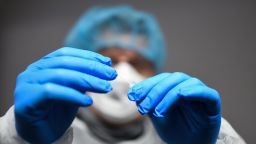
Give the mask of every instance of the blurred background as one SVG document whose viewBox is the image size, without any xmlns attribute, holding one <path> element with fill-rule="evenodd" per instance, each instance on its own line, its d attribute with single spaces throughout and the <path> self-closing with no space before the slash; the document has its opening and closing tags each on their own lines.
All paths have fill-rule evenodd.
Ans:
<svg viewBox="0 0 256 144">
<path fill-rule="evenodd" d="M 202 80 L 209 85 L 217 89 L 221 94 L 223 105 L 223 115 L 233 126 L 244 139 L 249 143 L 254 143 L 256 115 L 256 108 L 255 104 L 256 100 L 255 89 L 256 60 L 255 56 L 256 52 L 256 1 L 229 0 L 193 1 L 189 0 L 185 1 L 178 0 L 160 1 L 149 0 L 141 1 L 134 0 L 120 1 L 103 1 L 96 0 L 92 1 L 78 0 L 74 1 L 70 0 L 57 0 L 53 1 L 49 0 L 0 0 L 0 117 L 4 114 L 13 103 L 13 91 L 15 87 L 15 80 L 17 75 L 26 68 L 26 66 L 48 53 L 58 48 L 62 47 L 62 43 L 67 33 L 74 23 L 85 10 L 93 6 L 100 5 L 111 5 L 127 4 L 131 5 L 138 9 L 153 13 L 158 18 L 166 39 L 168 46 L 168 63 L 165 70 L 169 72 L 178 71 L 184 72 L 200 78 Z"/>
</svg>

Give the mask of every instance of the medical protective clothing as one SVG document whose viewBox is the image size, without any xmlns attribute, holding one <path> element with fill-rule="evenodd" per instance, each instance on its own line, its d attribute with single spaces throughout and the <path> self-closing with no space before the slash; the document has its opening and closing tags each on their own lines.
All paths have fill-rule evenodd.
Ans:
<svg viewBox="0 0 256 144">
<path fill-rule="evenodd" d="M 18 134 L 22 136 L 26 140 L 32 143 L 49 143 L 55 140 L 61 136 L 71 124 L 75 117 L 79 106 L 85 107 L 92 104 L 92 99 L 88 96 L 84 94 L 87 91 L 99 92 L 104 93 L 111 91 L 112 87 L 108 80 L 113 80 L 117 75 L 116 71 L 111 66 L 111 59 L 93 52 L 67 47 L 68 48 L 62 48 L 44 57 L 40 60 L 32 64 L 22 73 L 18 77 L 15 92 L 15 108 L 16 126 Z"/>
<path fill-rule="evenodd" d="M 97 118 L 92 111 L 88 111 L 88 108 L 81 108 L 77 116 L 78 107 L 85 107 L 92 104 L 92 99 L 84 93 L 88 91 L 99 92 L 109 92 L 112 88 L 108 81 L 117 78 L 117 72 L 111 67 L 111 60 L 99 54 L 89 51 L 71 48 L 61 48 L 30 65 L 25 71 L 18 76 L 15 92 L 15 109 L 11 108 L 4 117 L 0 118 L 0 143 L 9 144 L 48 143 L 53 142 L 57 144 L 80 144 L 84 143 L 95 144 L 113 143 L 122 144 L 149 144 L 164 143 L 163 140 L 169 143 L 184 142 L 188 139 L 192 142 L 204 143 L 208 140 L 214 142 L 218 135 L 217 143 L 244 143 L 244 141 L 239 137 L 228 123 L 223 120 L 223 129 L 218 133 L 220 106 L 218 105 L 219 99 L 217 93 L 198 80 L 181 73 L 176 73 L 172 74 L 164 73 L 142 81 L 134 85 L 129 93 L 129 98 L 137 103 L 140 112 L 143 114 L 149 113 L 158 133 L 157 134 L 152 124 L 146 117 L 143 122 L 130 126 L 136 129 L 141 128 L 141 131 L 131 131 L 130 127 L 124 129 L 120 129 L 116 132 L 112 130 L 116 127 L 107 127 L 101 122 Z M 127 69 L 127 65 L 123 68 L 116 68 L 120 70 Z M 128 137 L 122 132 L 127 132 Z M 137 79 L 132 79 L 136 82 Z"/>
<path fill-rule="evenodd" d="M 90 117 L 94 120 L 98 120 L 85 113 L 82 111 L 88 108 L 83 108 L 83 110 L 78 112 L 78 117 L 76 117 L 69 129 L 57 140 L 52 144 L 107 144 L 111 143 L 122 144 L 163 144 L 164 142 L 160 140 L 151 123 L 146 119 L 143 124 L 144 129 L 142 134 L 134 139 L 128 140 L 124 140 L 117 142 L 111 142 L 100 139 L 100 138 L 96 136 L 103 133 L 96 134 L 91 132 L 92 128 L 86 123 L 89 121 L 84 118 L 80 118 L 79 116 L 84 115 L 82 116 Z M 15 124 L 14 108 L 12 106 L 7 113 L 2 117 L 0 117 L 0 144 L 27 144 L 29 143 L 19 136 L 16 131 Z M 216 144 L 245 144 L 244 140 L 240 137 L 232 127 L 226 120 L 222 118 L 221 128 Z M 106 133 L 102 135 L 105 137 L 110 137 Z"/>
<path fill-rule="evenodd" d="M 240 138 L 226 121 L 222 119 L 222 126 L 221 123 L 221 111 L 219 95 L 216 91 L 208 87 L 199 80 L 182 73 L 176 73 L 170 74 L 166 73 L 158 75 L 135 84 L 129 92 L 129 99 L 136 102 L 138 109 L 141 114 L 149 114 L 153 124 L 147 117 L 138 122 L 125 125 L 127 127 L 109 127 L 99 120 L 95 113 L 87 108 L 83 108 L 92 104 L 92 98 L 88 96 L 88 92 L 103 93 L 110 92 L 113 88 L 118 87 L 119 91 L 106 96 L 114 97 L 114 93 L 119 95 L 115 98 L 120 98 L 127 89 L 128 85 L 124 86 L 123 79 L 136 75 L 131 72 L 125 76 L 119 77 L 117 82 L 122 81 L 122 85 L 108 82 L 117 78 L 117 73 L 111 66 L 111 60 L 99 54 L 92 52 L 105 48 L 113 47 L 122 48 L 133 50 L 153 63 L 158 73 L 164 65 L 165 53 L 165 47 L 163 37 L 156 21 L 153 17 L 142 12 L 136 11 L 130 7 L 125 7 L 105 8 L 99 7 L 91 10 L 86 14 L 82 16 L 70 33 L 65 41 L 65 45 L 82 49 L 69 48 L 71 47 L 62 48 L 46 56 L 32 64 L 22 73 L 18 76 L 15 92 L 15 107 L 10 109 L 4 117 L 0 118 L 0 143 L 9 144 L 46 143 L 67 144 L 81 144 L 83 143 L 94 144 L 114 143 L 119 144 L 153 144 L 164 143 L 163 140 L 169 143 L 215 143 L 217 138 L 218 144 L 244 143 L 244 141 Z M 132 112 L 136 111 L 132 108 Z M 219 133 L 220 124 L 221 128 Z"/>
<path fill-rule="evenodd" d="M 157 22 L 153 16 L 143 12 L 137 11 L 130 7 L 126 6 L 118 6 L 116 7 L 107 8 L 99 7 L 93 8 L 87 12 L 83 15 L 81 17 L 70 32 L 65 41 L 65 46 L 74 47 L 94 51 L 105 48 L 113 47 L 131 49 L 129 50 L 134 50 L 153 63 L 155 67 L 158 72 L 162 69 L 165 63 L 165 44 L 163 36 L 159 26 Z"/>
<path fill-rule="evenodd" d="M 178 143 L 182 144 L 191 143 L 210 143 L 212 144 L 216 142 L 218 136 L 221 123 L 221 103 L 219 95 L 217 91 L 207 86 L 202 82 L 183 73 L 178 72 L 174 73 L 163 73 L 145 80 L 137 84 L 130 89 L 129 94 L 130 99 L 137 102 L 139 111 L 143 114 L 150 114 L 154 125 L 162 139 L 169 143 Z"/>
</svg>

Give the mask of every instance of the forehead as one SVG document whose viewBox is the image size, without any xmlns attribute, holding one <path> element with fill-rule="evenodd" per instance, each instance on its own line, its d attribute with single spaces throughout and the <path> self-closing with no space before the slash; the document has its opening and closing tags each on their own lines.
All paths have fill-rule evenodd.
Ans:
<svg viewBox="0 0 256 144">
<path fill-rule="evenodd" d="M 150 61 L 146 59 L 138 53 L 136 51 L 122 48 L 116 48 L 112 47 L 114 48 L 104 48 L 98 51 L 100 53 L 103 55 L 107 56 L 111 58 L 120 58 L 122 60 L 121 58 L 123 57 L 124 59 L 124 57 L 128 59 L 128 60 L 132 60 L 133 59 L 138 60 L 138 62 L 144 62 L 151 63 Z"/>
<path fill-rule="evenodd" d="M 99 42 L 100 43 L 106 43 L 108 46 L 113 47 L 118 47 L 118 45 L 130 47 L 135 47 L 138 49 L 143 49 L 149 47 L 148 38 L 145 34 L 141 33 L 130 32 L 124 31 L 126 32 L 118 32 L 107 30 L 102 30 L 97 39 Z M 117 42 L 119 43 L 116 43 Z"/>
</svg>

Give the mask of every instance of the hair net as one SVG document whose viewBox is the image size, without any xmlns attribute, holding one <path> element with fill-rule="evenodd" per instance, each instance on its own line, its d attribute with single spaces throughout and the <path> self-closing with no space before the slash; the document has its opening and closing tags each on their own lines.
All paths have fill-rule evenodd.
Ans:
<svg viewBox="0 0 256 144">
<path fill-rule="evenodd" d="M 135 10 L 131 7 L 127 6 L 116 6 L 114 7 L 95 7 L 89 10 L 82 16 L 71 30 L 67 37 L 65 41 L 65 46 L 74 47 L 94 51 L 105 48 L 113 47 L 122 48 L 133 50 L 137 52 L 145 58 L 150 61 L 154 64 L 155 68 L 158 72 L 163 68 L 165 61 L 165 44 L 163 36 L 159 26 L 156 19 L 151 15 L 147 13 Z"/>
</svg>

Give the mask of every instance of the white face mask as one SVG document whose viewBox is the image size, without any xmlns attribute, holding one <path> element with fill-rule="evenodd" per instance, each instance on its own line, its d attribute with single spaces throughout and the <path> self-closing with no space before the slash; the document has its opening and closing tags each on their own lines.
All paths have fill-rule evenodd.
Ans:
<svg viewBox="0 0 256 144">
<path fill-rule="evenodd" d="M 139 115 L 136 104 L 128 99 L 127 93 L 130 87 L 134 84 L 139 82 L 145 78 L 136 71 L 130 64 L 123 62 L 117 64 L 114 68 L 115 68 L 118 74 L 117 78 L 111 82 L 113 89 L 112 91 L 106 94 L 102 94 L 89 92 L 87 94 L 92 97 L 93 101 L 93 107 L 101 116 L 101 117 L 109 122 L 119 124 L 123 124 L 135 120 Z"/>
</svg>

